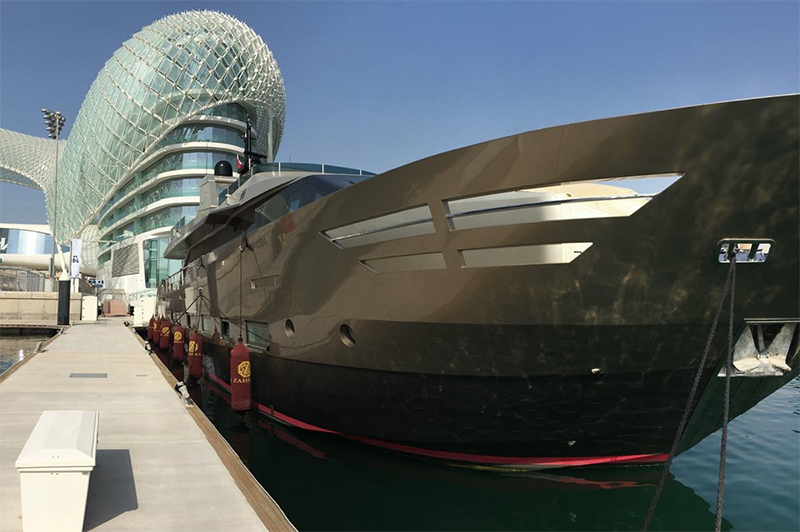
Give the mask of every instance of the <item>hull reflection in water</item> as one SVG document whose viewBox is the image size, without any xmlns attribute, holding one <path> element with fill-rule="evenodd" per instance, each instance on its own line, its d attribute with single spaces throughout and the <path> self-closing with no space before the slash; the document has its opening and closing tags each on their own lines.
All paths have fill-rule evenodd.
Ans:
<svg viewBox="0 0 800 532">
<path fill-rule="evenodd" d="M 708 105 L 586 122 L 521 134 L 444 153 L 374 176 L 289 171 L 268 167 L 242 177 L 226 203 L 189 222 L 171 242 L 166 256 L 185 260 L 182 272 L 159 289 L 160 309 L 176 318 L 194 302 L 182 322 L 201 330 L 209 375 L 223 386 L 229 384 L 230 350 L 240 333 L 251 350 L 253 401 L 259 412 L 281 423 L 402 452 L 467 464 L 529 468 L 662 462 L 671 446 L 726 282 L 728 251 L 736 252 L 735 359 L 731 412 L 735 418 L 798 374 L 800 266 L 799 233 L 800 199 L 798 95 Z M 691 448 L 721 425 L 722 395 L 720 372 L 727 341 L 721 330 L 711 344 L 680 451 Z"/>
<path fill-rule="evenodd" d="M 252 412 L 243 418 L 229 410 L 227 391 L 205 382 L 202 386 L 203 410 L 246 462 L 249 468 L 300 530 L 639 530 L 661 471 L 661 467 L 595 468 L 559 472 L 519 471 L 488 471 L 451 467 L 434 460 L 418 459 L 376 449 L 331 435 L 295 429 L 273 422 Z M 690 489 L 670 475 L 654 519 L 651 530 L 705 530 L 714 527 L 714 509 Z M 249 430 L 248 434 L 241 432 L 242 418 Z M 723 520 L 723 530 L 732 529 L 730 522 Z M 236 426 L 240 432 L 233 437 L 228 436 Z"/>
</svg>

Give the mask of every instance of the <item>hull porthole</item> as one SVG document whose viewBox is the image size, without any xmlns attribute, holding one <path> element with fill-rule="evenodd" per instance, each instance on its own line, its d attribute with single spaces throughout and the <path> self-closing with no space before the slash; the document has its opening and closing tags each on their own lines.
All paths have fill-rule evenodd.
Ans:
<svg viewBox="0 0 800 532">
<path fill-rule="evenodd" d="M 339 332 L 341 340 L 347 347 L 352 347 L 355 345 L 355 341 L 352 330 L 348 325 L 342 324 L 340 327 Z"/>
</svg>

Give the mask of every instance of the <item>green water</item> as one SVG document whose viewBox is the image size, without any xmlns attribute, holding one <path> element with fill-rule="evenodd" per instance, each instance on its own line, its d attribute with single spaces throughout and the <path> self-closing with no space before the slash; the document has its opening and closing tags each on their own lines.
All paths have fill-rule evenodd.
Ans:
<svg viewBox="0 0 800 532">
<path fill-rule="evenodd" d="M 20 335 L 14 330 L 0 330 L 0 375 L 14 364 L 20 361 L 27 355 L 34 351 L 36 346 L 40 342 L 44 342 L 53 336 L 54 332 L 27 334 Z"/>
<path fill-rule="evenodd" d="M 503 472 L 466 469 L 378 450 L 330 435 L 311 433 L 268 423 L 251 413 L 240 419 L 212 387 L 205 385 L 194 394 L 202 393 L 204 411 L 299 530 L 640 530 L 662 467 L 658 466 L 576 469 L 508 474 Z M 730 424 L 726 475 L 723 530 L 800 530 L 800 379 L 796 379 Z M 718 432 L 676 459 L 653 520 L 650 530 L 713 530 L 719 454 Z"/>
</svg>

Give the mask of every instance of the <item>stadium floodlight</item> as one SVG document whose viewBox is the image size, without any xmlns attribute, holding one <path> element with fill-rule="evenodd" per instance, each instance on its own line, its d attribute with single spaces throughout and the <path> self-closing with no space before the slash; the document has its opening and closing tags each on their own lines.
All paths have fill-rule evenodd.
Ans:
<svg viewBox="0 0 800 532">
<path fill-rule="evenodd" d="M 52 191 L 53 197 L 53 212 L 51 228 L 51 254 L 49 268 L 49 275 L 52 280 L 55 274 L 55 264 L 54 260 L 56 247 L 56 231 L 58 188 L 57 190 L 59 158 L 58 156 L 59 146 L 59 139 L 60 133 L 65 123 L 65 118 L 59 110 L 55 112 L 44 107 L 42 110 L 46 126 L 50 138 L 56 140 L 55 161 L 55 173 Z"/>
</svg>

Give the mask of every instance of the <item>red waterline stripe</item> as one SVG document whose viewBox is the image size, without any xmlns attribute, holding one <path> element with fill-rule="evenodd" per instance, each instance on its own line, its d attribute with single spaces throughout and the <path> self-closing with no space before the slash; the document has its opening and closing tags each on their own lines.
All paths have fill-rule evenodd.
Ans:
<svg viewBox="0 0 800 532">
<path fill-rule="evenodd" d="M 219 378 L 217 376 L 207 372 L 207 370 L 203 369 L 203 375 L 208 378 L 209 378 L 219 385 L 221 386 L 229 392 L 231 391 L 230 385 Z"/>
<path fill-rule="evenodd" d="M 259 411 L 283 422 L 302 429 L 338 435 L 359 442 L 395 451 L 435 458 L 484 464 L 513 465 L 577 466 L 608 464 L 635 464 L 665 462 L 668 458 L 668 454 L 644 454 L 612 456 L 578 457 L 511 457 L 469 454 L 445 451 L 432 450 L 388 442 L 365 437 L 345 434 L 311 425 L 255 402 Z M 230 392 L 230 386 L 214 375 L 207 373 L 204 369 L 204 374 Z"/>
</svg>

